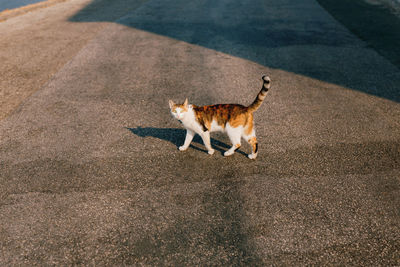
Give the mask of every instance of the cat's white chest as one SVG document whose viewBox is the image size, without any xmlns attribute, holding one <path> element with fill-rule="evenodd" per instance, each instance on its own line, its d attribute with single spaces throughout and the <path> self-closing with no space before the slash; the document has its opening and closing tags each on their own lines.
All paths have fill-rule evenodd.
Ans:
<svg viewBox="0 0 400 267">
<path fill-rule="evenodd" d="M 197 122 L 195 118 L 194 111 L 190 109 L 185 116 L 185 117 L 182 121 L 183 126 L 187 129 L 189 129 L 197 133 L 201 132 L 202 130 L 202 129 L 201 125 Z"/>
</svg>

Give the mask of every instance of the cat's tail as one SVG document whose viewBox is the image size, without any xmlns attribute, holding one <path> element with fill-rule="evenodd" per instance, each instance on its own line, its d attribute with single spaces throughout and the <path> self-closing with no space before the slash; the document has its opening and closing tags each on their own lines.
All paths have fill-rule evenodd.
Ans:
<svg viewBox="0 0 400 267">
<path fill-rule="evenodd" d="M 269 90 L 271 81 L 269 77 L 265 75 L 262 77 L 263 83 L 263 85 L 261 90 L 254 101 L 248 108 L 249 111 L 252 112 L 256 111 L 261 105 L 267 94 L 268 90 Z"/>
</svg>

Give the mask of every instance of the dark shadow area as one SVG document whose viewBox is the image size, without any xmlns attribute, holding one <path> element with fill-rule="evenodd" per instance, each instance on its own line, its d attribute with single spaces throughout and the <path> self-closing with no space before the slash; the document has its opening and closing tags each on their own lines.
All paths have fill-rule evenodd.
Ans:
<svg viewBox="0 0 400 267">
<path fill-rule="evenodd" d="M 83 9 L 72 18 L 69 20 L 76 22 L 89 22 L 110 21 L 114 21 L 131 12 L 147 1 L 145 0 L 93 0 L 90 4 Z"/>
<path fill-rule="evenodd" d="M 319 4 L 327 10 L 332 16 L 360 38 L 366 42 L 379 53 L 400 69 L 400 18 L 393 14 L 389 9 L 379 5 L 373 5 L 369 4 L 364 0 L 317 0 Z"/>
<path fill-rule="evenodd" d="M 377 58 L 365 53 L 362 43 L 340 27 L 322 12 L 318 4 L 306 1 L 302 3 L 282 2 L 254 0 L 251 5 L 238 1 L 222 4 L 217 1 L 207 1 L 189 2 L 181 0 L 171 1 L 117 1 L 95 0 L 69 20 L 76 22 L 99 21 L 113 21 L 134 28 L 172 38 L 249 60 L 268 67 L 291 72 L 399 102 L 400 98 L 399 88 L 400 80 L 399 68 L 400 48 L 399 42 L 400 24 L 399 20 L 378 7 L 361 4 L 362 0 L 348 1 L 319 0 L 320 4 L 337 19 L 395 65 L 385 64 L 378 65 Z M 374 19 L 372 28 L 370 17 Z M 126 14 L 122 19 L 116 19 Z M 387 82 L 382 86 L 382 80 Z"/>
<path fill-rule="evenodd" d="M 152 137 L 156 138 L 173 143 L 177 148 L 183 144 L 185 139 L 186 133 L 186 129 L 170 128 L 160 128 L 146 127 L 144 128 L 140 127 L 135 128 L 126 128 L 134 134 L 140 137 Z M 189 148 L 191 148 L 207 153 L 207 151 L 204 146 L 203 142 L 200 136 L 196 134 Z M 222 153 L 229 149 L 231 147 L 223 142 L 222 142 L 211 137 L 211 144 L 214 149 Z M 246 156 L 248 155 L 240 150 L 235 151 L 241 154 Z M 196 145 L 201 145 L 201 148 Z"/>
</svg>

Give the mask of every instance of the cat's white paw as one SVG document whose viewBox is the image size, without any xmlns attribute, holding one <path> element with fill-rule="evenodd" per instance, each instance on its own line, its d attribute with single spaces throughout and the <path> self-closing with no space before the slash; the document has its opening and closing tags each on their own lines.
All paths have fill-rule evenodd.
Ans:
<svg viewBox="0 0 400 267">
<path fill-rule="evenodd" d="M 250 159 L 256 159 L 257 155 L 258 154 L 252 154 L 254 153 L 248 155 L 249 160 Z"/>
<path fill-rule="evenodd" d="M 180 146 L 179 149 L 180 151 L 184 151 L 189 147 L 181 146 Z"/>
<path fill-rule="evenodd" d="M 214 149 L 210 149 L 212 150 L 208 150 L 208 154 L 213 155 L 215 151 Z"/>
<path fill-rule="evenodd" d="M 234 151 L 229 151 L 229 150 L 225 152 L 224 151 L 224 156 L 227 156 L 225 157 L 230 156 L 234 154 Z"/>
</svg>

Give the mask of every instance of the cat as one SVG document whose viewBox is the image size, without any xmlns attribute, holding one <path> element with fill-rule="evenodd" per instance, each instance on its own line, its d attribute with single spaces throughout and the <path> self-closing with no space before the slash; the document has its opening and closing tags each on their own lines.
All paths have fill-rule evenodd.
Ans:
<svg viewBox="0 0 400 267">
<path fill-rule="evenodd" d="M 187 97 L 183 104 L 177 104 L 170 100 L 169 101 L 170 110 L 174 118 L 178 119 L 183 125 L 186 130 L 186 137 L 183 145 L 179 147 L 179 151 L 185 151 L 189 146 L 195 134 L 200 135 L 209 154 L 211 155 L 215 152 L 210 143 L 210 132 L 219 131 L 226 132 L 233 146 L 223 154 L 230 157 L 241 145 L 241 137 L 251 145 L 252 153 L 247 156 L 251 159 L 256 159 L 258 152 L 258 145 L 255 133 L 253 118 L 253 112 L 257 110 L 261 105 L 270 87 L 271 81 L 269 77 L 264 75 L 262 78 L 263 82 L 262 88 L 253 103 L 247 107 L 237 104 L 220 104 L 204 106 L 189 105 Z"/>
</svg>

